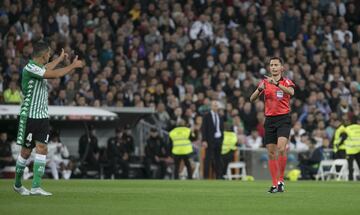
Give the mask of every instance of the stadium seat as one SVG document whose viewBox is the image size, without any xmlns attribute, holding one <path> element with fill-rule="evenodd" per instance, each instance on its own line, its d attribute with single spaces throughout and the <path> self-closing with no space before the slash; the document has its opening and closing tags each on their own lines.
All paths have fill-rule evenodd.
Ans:
<svg viewBox="0 0 360 215">
<path fill-rule="evenodd" d="M 193 173 L 193 179 L 200 179 L 200 162 L 195 162 L 195 165 Z"/>
<path fill-rule="evenodd" d="M 329 173 L 334 161 L 335 160 L 322 160 L 320 163 L 317 174 L 315 177 L 316 180 L 319 180 L 319 178 L 323 181 L 324 181 L 327 174 Z"/>
<path fill-rule="evenodd" d="M 360 178 L 360 170 L 358 165 L 355 159 L 353 162 L 353 169 L 354 167 L 353 176 L 353 177 L 356 182 L 359 176 Z"/>
<path fill-rule="evenodd" d="M 246 166 L 245 162 L 230 162 L 227 169 L 226 175 L 224 175 L 224 178 L 230 180 L 240 178 L 243 180 L 246 180 Z M 240 170 L 240 174 L 234 174 L 233 175 L 232 170 L 235 170 L 238 169 Z"/>
<path fill-rule="evenodd" d="M 337 180 L 343 180 L 348 181 L 348 161 L 345 159 L 335 159 L 330 169 L 329 173 L 327 173 L 327 180 L 328 180 L 332 177 L 334 177 L 336 181 Z M 339 169 L 338 171 L 336 170 Z"/>
</svg>

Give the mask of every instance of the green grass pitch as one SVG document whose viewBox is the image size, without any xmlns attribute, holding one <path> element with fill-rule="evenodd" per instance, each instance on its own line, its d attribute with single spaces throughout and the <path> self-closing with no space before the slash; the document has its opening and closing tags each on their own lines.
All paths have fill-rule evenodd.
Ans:
<svg viewBox="0 0 360 215">
<path fill-rule="evenodd" d="M 132 180 L 73 180 L 65 181 L 43 180 L 44 189 L 53 193 L 53 197 L 25 196 L 20 196 L 12 190 L 12 180 L 6 180 L 0 179 L 0 215 L 13 215 L 17 214 L 24 215 L 35 214 L 39 215 L 46 214 L 54 215 L 59 214 L 66 215 L 75 214 L 88 215 L 92 214 L 167 215 L 225 215 L 229 214 L 246 215 L 283 215 L 327 215 L 332 214 L 351 215 L 360 214 L 360 182 L 286 182 L 286 193 L 270 194 L 266 192 L 270 185 L 270 181 L 243 182 L 239 181 L 206 181 Z M 32 181 L 25 181 L 24 185 L 29 188 Z"/>
</svg>

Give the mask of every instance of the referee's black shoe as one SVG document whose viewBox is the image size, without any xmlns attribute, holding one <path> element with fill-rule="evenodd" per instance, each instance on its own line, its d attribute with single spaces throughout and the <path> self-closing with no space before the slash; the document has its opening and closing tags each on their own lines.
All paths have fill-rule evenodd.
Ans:
<svg viewBox="0 0 360 215">
<path fill-rule="evenodd" d="M 277 189 L 279 193 L 280 192 L 284 192 L 285 191 L 285 187 L 284 182 L 279 182 L 278 185 Z"/>
<path fill-rule="evenodd" d="M 277 187 L 275 186 L 271 186 L 268 192 L 269 193 L 277 193 L 278 191 Z"/>
</svg>

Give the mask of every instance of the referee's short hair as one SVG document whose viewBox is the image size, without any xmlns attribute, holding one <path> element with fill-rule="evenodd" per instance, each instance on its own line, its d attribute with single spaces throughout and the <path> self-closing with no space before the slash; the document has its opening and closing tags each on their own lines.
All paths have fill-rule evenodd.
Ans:
<svg viewBox="0 0 360 215">
<path fill-rule="evenodd" d="M 43 41 L 40 41 L 36 42 L 33 46 L 33 50 L 32 57 L 38 57 L 40 56 L 45 52 L 49 50 L 49 46 L 48 43 L 47 43 Z"/>
<path fill-rule="evenodd" d="M 270 65 L 271 60 L 279 60 L 279 61 L 281 64 L 282 66 L 284 63 L 284 62 L 282 58 L 280 57 L 272 56 L 274 57 L 270 57 L 269 62 Z"/>
</svg>

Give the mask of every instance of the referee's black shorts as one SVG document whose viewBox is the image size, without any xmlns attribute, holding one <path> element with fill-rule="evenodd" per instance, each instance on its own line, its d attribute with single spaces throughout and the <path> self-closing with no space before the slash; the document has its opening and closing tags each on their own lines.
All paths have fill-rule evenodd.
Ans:
<svg viewBox="0 0 360 215">
<path fill-rule="evenodd" d="M 291 119 L 289 114 L 283 114 L 285 115 L 271 116 L 266 116 L 264 125 L 265 131 L 265 145 L 270 144 L 277 144 L 277 141 L 278 137 L 284 137 L 289 138 L 291 127 Z"/>
</svg>

